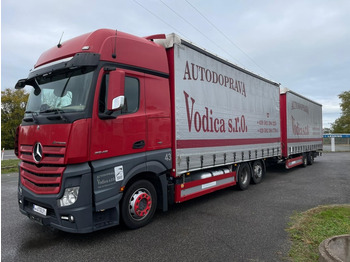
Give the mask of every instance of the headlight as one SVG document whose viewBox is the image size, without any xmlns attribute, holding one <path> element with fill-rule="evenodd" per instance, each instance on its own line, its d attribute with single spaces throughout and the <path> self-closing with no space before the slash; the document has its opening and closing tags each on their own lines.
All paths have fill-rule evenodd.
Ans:
<svg viewBox="0 0 350 262">
<path fill-rule="evenodd" d="M 60 200 L 59 198 L 60 205 L 61 207 L 68 206 L 73 204 L 77 201 L 79 192 L 79 187 L 73 187 L 69 188 L 66 188 L 63 196 Z"/>
</svg>

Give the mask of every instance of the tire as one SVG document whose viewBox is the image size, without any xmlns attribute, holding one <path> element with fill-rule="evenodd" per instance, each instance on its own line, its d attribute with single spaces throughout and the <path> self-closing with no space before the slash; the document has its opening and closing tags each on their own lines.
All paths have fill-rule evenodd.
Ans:
<svg viewBox="0 0 350 262">
<path fill-rule="evenodd" d="M 303 158 L 302 159 L 303 163 L 301 165 L 302 167 L 306 167 L 308 164 L 308 158 L 307 154 L 303 154 Z"/>
<path fill-rule="evenodd" d="M 157 194 L 155 189 L 152 183 L 146 180 L 137 181 L 128 188 L 122 200 L 121 209 L 121 213 L 122 219 L 124 223 L 128 228 L 133 229 L 139 228 L 144 226 L 148 224 L 151 220 L 156 210 L 157 204 Z"/>
<path fill-rule="evenodd" d="M 307 155 L 307 159 L 308 165 L 312 165 L 314 162 L 314 156 L 312 152 L 311 152 Z"/>
<path fill-rule="evenodd" d="M 262 161 L 258 160 L 257 160 L 253 162 L 252 167 L 252 178 L 251 182 L 254 184 L 258 184 L 262 182 L 263 176 L 265 175 L 265 171 L 264 166 Z"/>
<path fill-rule="evenodd" d="M 244 190 L 248 189 L 250 183 L 251 177 L 251 169 L 248 163 L 241 163 L 238 169 L 237 177 L 237 181 L 239 189 L 243 191 Z"/>
</svg>

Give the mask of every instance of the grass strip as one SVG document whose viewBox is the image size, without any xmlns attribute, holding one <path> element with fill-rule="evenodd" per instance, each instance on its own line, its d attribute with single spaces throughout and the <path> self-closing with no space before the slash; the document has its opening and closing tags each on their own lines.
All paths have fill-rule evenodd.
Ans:
<svg viewBox="0 0 350 262">
<path fill-rule="evenodd" d="M 297 262 L 312 261 L 318 261 L 319 254 L 318 252 L 318 248 L 321 242 L 326 239 L 337 235 L 348 234 L 350 233 L 350 205 L 332 205 L 330 206 L 320 206 L 301 213 L 296 213 L 291 217 L 291 221 L 287 230 L 292 242 L 292 246 L 289 255 L 292 260 Z"/>
<path fill-rule="evenodd" d="M 1 172 L 2 174 L 18 172 L 18 163 L 21 161 L 18 159 L 12 159 L 10 160 L 2 160 L 1 163 Z"/>
</svg>

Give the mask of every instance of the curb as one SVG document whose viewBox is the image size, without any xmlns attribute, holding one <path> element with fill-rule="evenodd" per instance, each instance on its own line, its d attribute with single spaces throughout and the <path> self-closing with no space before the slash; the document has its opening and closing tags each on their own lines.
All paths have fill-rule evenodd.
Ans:
<svg viewBox="0 0 350 262">
<path fill-rule="evenodd" d="M 320 253 L 319 261 L 322 262 L 345 262 L 350 261 L 350 234 L 345 234 L 347 235 L 341 235 L 332 237 L 325 240 L 319 245 L 319 255 Z"/>
</svg>

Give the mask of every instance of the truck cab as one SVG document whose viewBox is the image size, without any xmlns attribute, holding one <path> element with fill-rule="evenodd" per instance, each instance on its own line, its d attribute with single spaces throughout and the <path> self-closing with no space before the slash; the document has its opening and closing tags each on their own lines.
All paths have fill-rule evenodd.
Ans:
<svg viewBox="0 0 350 262">
<path fill-rule="evenodd" d="M 37 222 L 57 228 L 64 231 L 84 233 L 118 224 L 121 216 L 127 226 L 134 228 L 144 225 L 153 214 L 157 206 L 167 210 L 167 175 L 171 169 L 171 135 L 169 72 L 165 48 L 151 41 L 155 38 L 161 38 L 165 35 L 142 38 L 114 30 L 102 29 L 69 40 L 43 53 L 27 78 L 18 81 L 16 89 L 30 86 L 30 96 L 22 123 L 17 130 L 15 152 L 20 159 L 18 200 L 21 212 Z M 165 132 L 153 132 L 160 129 Z M 130 196 L 126 201 L 124 195 Z"/>
</svg>

